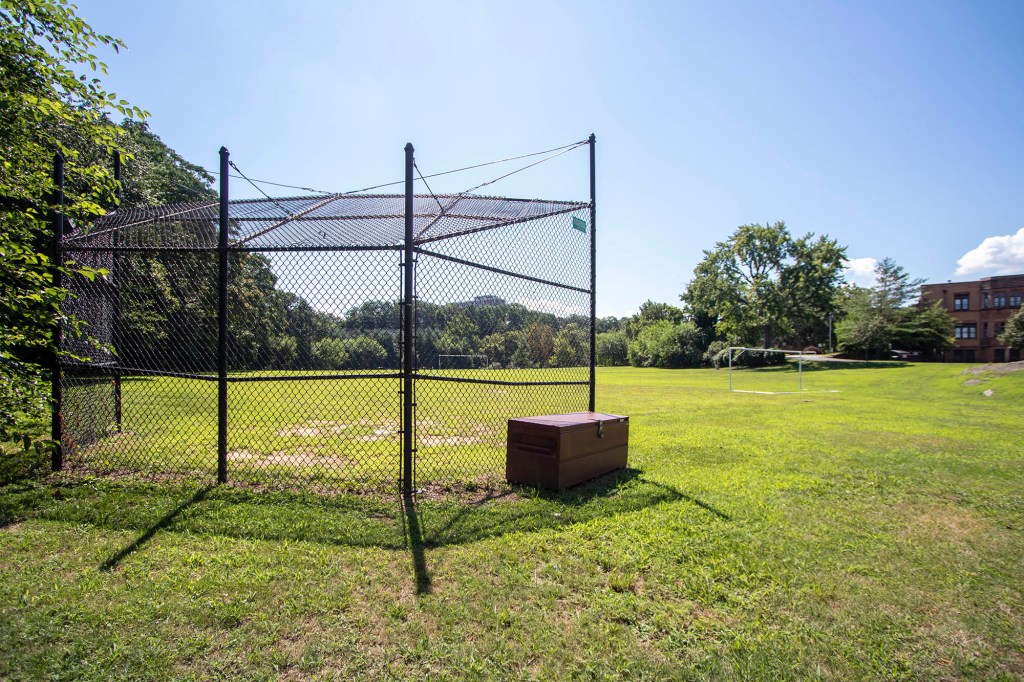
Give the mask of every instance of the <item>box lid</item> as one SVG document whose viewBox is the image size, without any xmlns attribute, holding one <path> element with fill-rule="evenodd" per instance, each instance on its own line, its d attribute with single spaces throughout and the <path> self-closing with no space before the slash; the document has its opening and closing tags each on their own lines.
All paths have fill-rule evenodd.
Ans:
<svg viewBox="0 0 1024 682">
<path fill-rule="evenodd" d="M 515 418 L 509 420 L 510 424 L 514 422 L 536 426 L 558 428 L 563 429 L 593 425 L 599 422 L 624 422 L 629 420 L 626 416 L 595 412 L 575 412 L 571 413 Z"/>
</svg>

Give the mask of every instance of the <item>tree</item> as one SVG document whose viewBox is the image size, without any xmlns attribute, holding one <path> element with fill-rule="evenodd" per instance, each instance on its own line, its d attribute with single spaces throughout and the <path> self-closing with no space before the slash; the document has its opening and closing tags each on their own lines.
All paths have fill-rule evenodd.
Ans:
<svg viewBox="0 0 1024 682">
<path fill-rule="evenodd" d="M 836 241 L 823 236 L 815 239 L 809 234 L 792 242 L 789 251 L 790 263 L 781 271 L 779 282 L 788 318 L 796 343 L 799 347 L 822 344 L 823 339 L 827 341 L 829 316 L 838 313 L 835 294 L 843 279 L 843 266 L 846 260 L 845 251 Z"/>
<path fill-rule="evenodd" d="M 348 367 L 354 369 L 374 369 L 379 368 L 385 363 L 388 354 L 385 348 L 375 340 L 367 336 L 359 336 L 354 338 L 344 340 L 345 347 L 348 358 Z"/>
<path fill-rule="evenodd" d="M 677 307 L 664 303 L 649 300 L 641 304 L 639 311 L 624 322 L 622 326 L 630 340 L 636 339 L 644 328 L 658 322 L 665 321 L 676 324 L 682 321 L 684 317 L 684 311 Z"/>
<path fill-rule="evenodd" d="M 162 205 L 174 203 L 216 200 L 217 194 L 212 187 L 214 179 L 203 167 L 189 162 L 168 146 L 151 130 L 147 122 L 126 119 L 119 124 L 123 131 L 122 144 L 130 156 L 130 162 L 124 164 L 122 172 L 123 191 L 121 205 L 128 207 Z"/>
<path fill-rule="evenodd" d="M 911 278 L 907 272 L 890 257 L 886 257 L 877 263 L 874 269 L 875 275 L 875 285 L 872 289 L 872 306 L 885 317 L 890 319 L 899 316 L 899 311 L 919 297 L 921 285 L 925 283 L 925 279 L 917 278 Z"/>
<path fill-rule="evenodd" d="M 88 221 L 113 201 L 114 181 L 108 169 L 89 160 L 121 150 L 118 130 L 104 115 L 110 109 L 131 117 L 146 117 L 146 113 L 103 89 L 100 79 L 89 74 L 106 74 L 108 68 L 92 51 L 98 46 L 124 47 L 118 39 L 97 32 L 75 14 L 74 7 L 55 0 L 38 0 L 30 4 L 6 0 L 0 4 L 0 143 L 4 153 L 0 169 L 0 280 L 3 290 L 0 306 L 0 439 L 15 437 L 27 443 L 32 433 L 24 427 L 26 417 L 39 417 L 47 405 L 48 379 L 40 363 L 44 356 L 56 352 L 54 332 L 59 321 L 66 336 L 84 336 L 84 329 L 78 321 L 61 313 L 61 304 L 68 295 L 56 276 L 94 278 L 100 272 L 70 263 L 52 263 L 45 246 L 49 241 L 53 191 L 52 170 L 55 153 L 65 157 L 65 198 L 60 210 L 73 223 Z"/>
<path fill-rule="evenodd" d="M 1009 318 L 999 339 L 1000 343 L 1004 344 L 1014 349 L 1020 349 L 1024 348 L 1024 309 L 1020 309 Z"/>
<path fill-rule="evenodd" d="M 467 354 L 474 353 L 479 342 L 477 335 L 479 329 L 465 309 L 457 306 L 451 306 L 447 312 L 447 319 L 444 333 L 437 339 L 436 344 L 438 352 L 444 354 Z"/>
<path fill-rule="evenodd" d="M 955 320 L 942 305 L 937 301 L 931 305 L 922 304 L 906 307 L 896 326 L 892 339 L 893 346 L 901 349 L 919 351 L 926 357 L 938 357 L 946 350 L 954 346 L 953 339 Z"/>
<path fill-rule="evenodd" d="M 608 332 L 612 332 L 620 330 L 627 318 L 618 318 L 613 315 L 595 319 L 596 333 L 600 334 Z"/>
<path fill-rule="evenodd" d="M 529 360 L 534 366 L 543 367 L 547 365 L 554 351 L 554 335 L 550 325 L 539 323 L 533 323 L 526 328 L 526 344 Z"/>
<path fill-rule="evenodd" d="M 628 339 L 623 331 L 610 331 L 596 335 L 596 363 L 603 366 L 619 366 L 628 364 Z"/>
<path fill-rule="evenodd" d="M 573 367 L 586 366 L 589 362 L 588 349 L 589 343 L 588 332 L 576 323 L 570 323 L 565 326 L 555 335 L 553 345 L 553 364 L 558 367 Z"/>
<path fill-rule="evenodd" d="M 380 367 L 387 360 L 387 350 L 375 340 L 365 336 L 360 336 L 353 338 L 325 338 L 315 342 L 312 346 L 313 355 L 319 368 L 330 370 L 363 369 L 372 369 Z"/>
<path fill-rule="evenodd" d="M 772 345 L 776 337 L 789 332 L 790 328 L 784 311 L 779 279 L 791 240 L 790 234 L 782 221 L 771 225 L 754 224 L 741 226 L 724 242 L 718 242 L 713 250 L 704 252 L 706 256 L 694 271 L 695 277 L 683 298 L 692 309 L 709 312 L 717 320 L 716 329 L 722 337 L 737 339 L 746 343 L 763 343 L 766 347 Z"/>
<path fill-rule="evenodd" d="M 481 340 L 479 349 L 481 353 L 487 356 L 489 362 L 498 364 L 503 367 L 517 366 L 517 361 L 525 357 L 526 337 L 522 330 L 513 330 L 489 335 Z"/>
<path fill-rule="evenodd" d="M 835 332 L 838 342 L 838 348 L 841 352 L 850 354 L 877 355 L 890 350 L 895 324 L 873 306 L 873 294 L 871 289 L 856 287 L 846 292 L 842 318 L 835 326 Z"/>
<path fill-rule="evenodd" d="M 746 345 L 762 344 L 767 348 L 786 338 L 800 345 L 820 340 L 827 325 L 828 313 L 834 311 L 834 294 L 840 283 L 846 250 L 835 241 L 824 236 L 815 239 L 813 233 L 794 240 L 782 221 L 767 225 L 741 225 L 727 240 L 704 252 L 705 256 L 695 269 L 693 278 L 682 296 L 688 317 L 701 329 L 713 329 L 717 337 Z"/>
<path fill-rule="evenodd" d="M 230 302 L 229 311 L 229 343 L 232 350 L 232 365 L 235 369 L 244 368 L 253 369 L 269 365 L 274 356 L 272 342 L 275 337 L 285 332 L 286 322 L 285 298 L 276 288 L 277 278 L 272 272 L 269 259 L 262 254 L 240 252 L 234 255 L 229 272 L 228 294 Z"/>
<path fill-rule="evenodd" d="M 628 355 L 630 364 L 640 367 L 654 367 L 667 368 L 696 367 L 701 364 L 704 346 L 701 332 L 691 321 L 676 325 L 667 320 L 661 320 L 644 328 L 636 339 L 628 345 Z"/>
<path fill-rule="evenodd" d="M 297 356 L 297 350 L 298 346 L 296 338 L 293 336 L 282 334 L 274 336 L 271 340 L 272 361 L 271 366 L 276 369 L 286 369 L 291 368 L 294 363 Z"/>
<path fill-rule="evenodd" d="M 907 350 L 917 350 L 928 356 L 937 354 L 952 346 L 954 320 L 940 304 L 926 305 L 910 304 L 916 297 L 923 280 L 911 278 L 905 270 L 888 256 L 875 266 L 876 283 L 873 288 L 851 287 L 844 289 L 839 297 L 843 318 L 834 326 L 841 352 L 867 356 L 883 356 L 895 346 Z"/>
<path fill-rule="evenodd" d="M 337 338 L 324 338 L 313 343 L 311 347 L 312 354 L 317 368 L 329 370 L 337 370 L 344 369 L 348 362 L 347 348 L 343 339 Z"/>
</svg>

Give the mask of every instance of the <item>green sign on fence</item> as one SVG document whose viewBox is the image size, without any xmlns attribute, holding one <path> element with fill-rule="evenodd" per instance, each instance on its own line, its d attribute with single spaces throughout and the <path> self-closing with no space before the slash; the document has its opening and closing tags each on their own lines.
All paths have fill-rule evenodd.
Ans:
<svg viewBox="0 0 1024 682">
<path fill-rule="evenodd" d="M 587 232 L 587 225 L 586 221 L 578 217 L 572 217 L 572 227 L 575 229 L 585 233 Z"/>
</svg>

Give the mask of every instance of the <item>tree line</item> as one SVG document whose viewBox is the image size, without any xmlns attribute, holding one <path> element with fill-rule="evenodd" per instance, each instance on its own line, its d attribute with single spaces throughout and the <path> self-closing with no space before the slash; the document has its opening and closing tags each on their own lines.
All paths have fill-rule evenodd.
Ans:
<svg viewBox="0 0 1024 682">
<path fill-rule="evenodd" d="M 677 306 L 647 301 L 633 317 L 601 319 L 596 345 L 598 364 L 664 368 L 679 367 L 720 366 L 729 346 L 826 350 L 835 345 L 841 353 L 870 358 L 886 357 L 891 349 L 918 351 L 925 357 L 936 357 L 952 345 L 954 320 L 938 303 L 923 306 L 916 301 L 922 280 L 914 279 L 889 257 L 877 263 L 873 287 L 861 287 L 845 282 L 846 248 L 827 236 L 793 236 L 783 223 L 741 225 L 728 239 L 705 252 Z M 738 359 L 741 364 L 762 365 L 784 362 L 782 354 L 747 352 Z"/>
<path fill-rule="evenodd" d="M 231 253 L 228 283 L 229 312 L 228 329 L 229 364 L 231 369 L 330 370 L 398 368 L 400 361 L 401 303 L 397 300 L 369 300 L 336 314 L 314 308 L 304 297 L 279 289 L 270 259 L 261 254 Z M 121 268 L 130 274 L 130 296 L 121 296 L 120 362 L 127 367 L 188 371 L 215 371 L 217 354 L 217 280 L 209 262 L 198 262 L 204 255 L 159 254 L 131 258 Z M 476 305 L 419 301 L 416 306 L 416 351 L 420 367 L 436 367 L 438 355 L 484 355 L 490 368 L 531 368 L 580 366 L 589 363 L 589 320 L 580 316 L 561 317 L 527 308 L 519 303 Z M 181 276 L 185 272 L 206 274 L 198 277 Z"/>
</svg>

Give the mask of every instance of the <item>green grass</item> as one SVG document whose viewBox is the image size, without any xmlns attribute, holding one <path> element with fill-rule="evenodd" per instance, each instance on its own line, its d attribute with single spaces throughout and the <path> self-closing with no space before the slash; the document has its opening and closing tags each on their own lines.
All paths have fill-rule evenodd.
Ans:
<svg viewBox="0 0 1024 682">
<path fill-rule="evenodd" d="M 376 378 L 366 372 L 366 379 L 238 382 L 228 385 L 229 476 L 234 482 L 285 483 L 299 481 L 329 490 L 390 487 L 399 476 L 401 441 L 398 422 L 401 412 L 401 380 Z M 120 434 L 113 430 L 112 386 L 107 382 L 74 383 L 65 388 L 65 436 L 73 445 L 67 449 L 70 465 L 98 473 L 133 471 L 154 474 L 182 473 L 213 479 L 217 470 L 217 383 L 166 377 L 134 377 L 123 380 L 123 422 Z M 505 426 L 508 417 L 565 411 L 565 404 L 585 408 L 587 386 L 525 388 L 514 386 L 418 381 L 416 392 L 420 443 L 416 472 L 422 480 L 485 482 L 501 478 L 504 466 Z M 554 381 L 586 381 L 586 369 L 531 370 L 449 370 L 443 375 L 462 374 L 474 379 Z M 271 377 L 275 372 L 238 372 L 235 377 Z"/>
<path fill-rule="evenodd" d="M 34 480 L 9 463 L 0 478 L 0 679 L 390 679 L 794 679 L 1018 679 L 1024 675 L 1024 421 L 1024 372 L 966 376 L 961 365 L 814 367 L 804 376 L 807 392 L 776 395 L 728 392 L 725 371 L 600 370 L 598 408 L 631 416 L 630 470 L 559 495 L 499 487 L 420 502 L 409 510 L 387 497 L 277 492 L 73 477 Z M 796 378 L 785 370 L 743 371 L 735 379 L 767 391 Z"/>
</svg>

